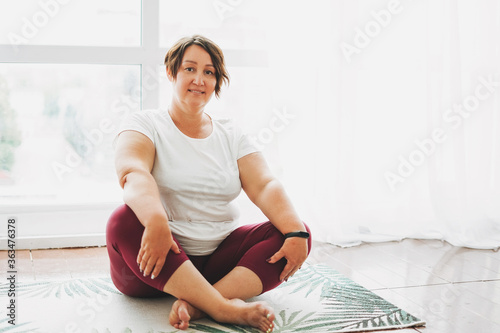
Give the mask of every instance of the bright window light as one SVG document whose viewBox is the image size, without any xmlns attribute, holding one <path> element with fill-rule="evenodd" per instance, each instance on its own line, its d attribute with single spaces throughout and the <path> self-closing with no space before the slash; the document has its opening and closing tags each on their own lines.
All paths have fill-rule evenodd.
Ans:
<svg viewBox="0 0 500 333">
<path fill-rule="evenodd" d="M 29 45 L 63 45 L 94 46 L 139 46 L 141 41 L 141 0 L 92 0 L 80 1 L 58 0 L 25 0 L 21 1 L 0 1 L 0 44 Z"/>
<path fill-rule="evenodd" d="M 137 100 L 140 77 L 140 65 L 77 65 L 55 64 L 0 64 L 0 111 L 2 120 L 0 127 L 0 197 L 4 203 L 50 203 L 54 204 L 112 202 L 120 199 L 120 189 L 117 183 L 113 165 L 112 141 L 124 112 L 129 107 L 123 107 L 127 101 Z"/>
<path fill-rule="evenodd" d="M 266 16 L 261 14 L 266 5 L 262 0 L 249 1 L 222 1 L 190 0 L 188 1 L 160 1 L 160 20 L 159 24 L 160 42 L 161 47 L 169 47 L 181 37 L 200 33 L 213 40 L 223 49 L 263 49 L 266 45 L 266 26 L 264 20 Z"/>
</svg>

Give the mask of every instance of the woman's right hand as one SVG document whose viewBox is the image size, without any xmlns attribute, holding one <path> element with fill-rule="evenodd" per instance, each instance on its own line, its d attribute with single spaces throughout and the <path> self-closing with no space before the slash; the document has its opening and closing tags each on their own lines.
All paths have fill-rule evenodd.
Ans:
<svg viewBox="0 0 500 333">
<path fill-rule="evenodd" d="M 140 250 L 137 259 L 138 264 L 145 277 L 151 274 L 151 279 L 153 279 L 159 275 L 164 264 L 169 251 L 171 250 L 175 253 L 179 254 L 181 252 L 177 244 L 173 239 L 170 229 L 166 223 L 156 223 L 146 226 L 142 237 Z"/>
</svg>

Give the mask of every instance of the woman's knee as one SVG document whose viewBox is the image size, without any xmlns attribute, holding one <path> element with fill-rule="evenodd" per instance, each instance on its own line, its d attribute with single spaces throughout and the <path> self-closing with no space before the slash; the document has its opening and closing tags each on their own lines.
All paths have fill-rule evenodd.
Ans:
<svg viewBox="0 0 500 333">
<path fill-rule="evenodd" d="M 127 205 L 123 204 L 115 209 L 110 216 L 107 223 L 106 230 L 106 238 L 109 246 L 109 242 L 115 242 L 119 239 L 123 237 L 129 237 L 139 231 L 141 235 L 144 228 L 133 211 Z"/>
<path fill-rule="evenodd" d="M 108 224 L 112 224 L 117 222 L 120 221 L 133 219 L 137 219 L 136 215 L 135 214 L 129 206 L 125 204 L 121 204 L 123 205 L 118 206 L 111 214 L 108 220 Z"/>
</svg>

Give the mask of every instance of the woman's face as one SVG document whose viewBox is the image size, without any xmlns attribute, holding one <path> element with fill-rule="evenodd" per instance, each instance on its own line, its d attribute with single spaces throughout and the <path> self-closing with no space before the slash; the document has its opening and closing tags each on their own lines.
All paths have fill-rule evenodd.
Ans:
<svg viewBox="0 0 500 333">
<path fill-rule="evenodd" d="M 167 72 L 168 78 L 172 82 L 174 90 L 174 99 L 184 105 L 189 107 L 202 108 L 209 102 L 215 89 L 216 81 L 215 68 L 212 63 L 211 57 L 207 51 L 198 45 L 192 45 L 186 49 L 180 66 L 177 72 L 176 78 L 173 78 L 169 72 Z"/>
</svg>

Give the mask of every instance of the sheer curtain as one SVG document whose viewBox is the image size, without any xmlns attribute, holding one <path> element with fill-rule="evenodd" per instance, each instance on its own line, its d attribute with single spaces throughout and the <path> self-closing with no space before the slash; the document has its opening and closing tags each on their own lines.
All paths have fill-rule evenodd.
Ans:
<svg viewBox="0 0 500 333">
<path fill-rule="evenodd" d="M 455 245 L 477 248 L 498 248 L 500 244 L 500 96 L 500 4 L 496 1 L 483 0 L 475 2 L 450 0 L 430 1 L 340 1 L 280 2 L 266 3 L 261 24 L 266 26 L 269 75 L 263 84 L 270 88 L 273 111 L 267 110 L 268 127 L 246 125 L 259 141 L 272 140 L 264 150 L 303 218 L 313 228 L 315 239 L 345 246 L 354 245 L 364 241 L 382 241 L 409 238 L 428 238 L 445 240 Z M 273 128 L 271 114 L 282 121 Z"/>
</svg>

